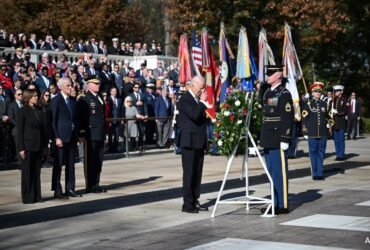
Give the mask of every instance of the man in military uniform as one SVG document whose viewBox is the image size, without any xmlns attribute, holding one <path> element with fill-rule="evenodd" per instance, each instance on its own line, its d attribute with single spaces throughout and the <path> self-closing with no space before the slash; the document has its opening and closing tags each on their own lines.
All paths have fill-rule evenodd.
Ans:
<svg viewBox="0 0 370 250">
<path fill-rule="evenodd" d="M 287 171 L 288 167 L 287 163 L 286 152 L 289 146 L 294 119 L 293 104 L 292 98 L 290 93 L 282 83 L 282 66 L 267 66 L 267 83 L 271 86 L 265 93 L 263 97 L 263 121 L 261 131 L 260 145 L 264 148 L 264 154 L 267 167 L 270 174 L 273 180 L 274 189 L 275 213 L 278 214 L 289 213 L 288 204 L 288 182 Z M 261 212 L 265 213 L 267 209 L 262 209 Z"/>
<path fill-rule="evenodd" d="M 95 79 L 91 79 L 87 81 L 88 87 L 86 95 L 80 98 L 77 104 L 77 116 L 79 140 L 84 143 L 84 150 L 85 154 L 84 161 L 84 168 L 86 184 L 86 193 L 93 192 L 95 193 L 106 192 L 106 190 L 99 186 L 104 150 L 104 143 L 105 135 L 104 131 L 105 125 L 105 109 L 103 99 L 98 93 L 99 91 L 99 80 Z"/>
<path fill-rule="evenodd" d="M 342 95 L 343 94 L 344 86 L 340 85 L 333 86 L 334 94 L 334 107 L 331 111 L 334 117 L 335 123 L 333 127 L 333 137 L 335 146 L 336 154 L 336 160 L 341 161 L 345 159 L 345 138 L 346 120 L 347 110 L 348 112 L 347 102 Z"/>
<path fill-rule="evenodd" d="M 310 86 L 310 90 L 312 93 L 312 98 L 307 101 L 303 106 L 302 111 L 302 121 L 303 125 L 302 131 L 305 139 L 308 139 L 310 160 L 312 168 L 311 172 L 313 180 L 324 180 L 323 173 L 323 164 L 324 158 L 327 142 L 328 132 L 328 128 L 329 128 L 327 119 L 329 118 L 328 113 L 328 106 L 326 102 L 321 99 L 322 92 L 324 87 L 324 84 L 320 82 L 316 82 Z"/>
</svg>

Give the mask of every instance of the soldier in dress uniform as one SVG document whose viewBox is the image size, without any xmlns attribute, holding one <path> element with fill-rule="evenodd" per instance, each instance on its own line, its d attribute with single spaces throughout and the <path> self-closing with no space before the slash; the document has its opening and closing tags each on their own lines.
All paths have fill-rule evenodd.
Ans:
<svg viewBox="0 0 370 250">
<path fill-rule="evenodd" d="M 327 142 L 328 132 L 328 124 L 329 112 L 327 103 L 321 99 L 322 92 L 324 87 L 324 84 L 320 82 L 316 82 L 310 86 L 310 90 L 312 93 L 312 97 L 308 101 L 304 103 L 302 110 L 302 121 L 303 125 L 302 131 L 305 139 L 308 139 L 309 151 L 310 159 L 312 168 L 311 171 L 313 180 L 324 180 L 323 173 L 323 164 Z"/>
<path fill-rule="evenodd" d="M 92 192 L 96 193 L 105 192 L 107 191 L 99 185 L 103 159 L 105 134 L 105 109 L 103 99 L 98 93 L 99 91 L 99 79 L 91 79 L 87 81 L 88 88 L 85 96 L 80 97 L 77 104 L 77 116 L 79 140 L 84 143 L 84 150 L 85 154 L 84 161 L 84 169 L 86 184 L 86 193 Z"/>
<path fill-rule="evenodd" d="M 292 128 L 294 120 L 293 101 L 290 93 L 282 82 L 282 66 L 267 66 L 267 82 L 271 87 L 267 90 L 263 96 L 263 120 L 261 130 L 260 144 L 264 149 L 264 154 L 267 167 L 270 174 L 273 180 L 274 187 L 275 207 L 275 213 L 278 214 L 289 213 L 288 202 L 288 180 L 287 171 L 288 167 L 287 163 L 286 150 L 288 149 L 291 138 Z M 265 213 L 267 209 L 263 208 L 260 212 Z"/>
<path fill-rule="evenodd" d="M 333 86 L 334 94 L 334 106 L 331 111 L 334 118 L 333 135 L 336 153 L 336 160 L 341 161 L 345 159 L 345 135 L 346 123 L 346 119 L 348 108 L 347 106 L 348 104 L 346 100 L 342 95 L 343 94 L 344 86 L 340 85 Z"/>
</svg>

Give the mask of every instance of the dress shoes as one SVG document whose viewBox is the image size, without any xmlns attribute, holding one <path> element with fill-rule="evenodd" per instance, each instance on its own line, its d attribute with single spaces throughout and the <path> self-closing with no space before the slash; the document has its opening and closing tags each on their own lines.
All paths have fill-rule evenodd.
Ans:
<svg viewBox="0 0 370 250">
<path fill-rule="evenodd" d="M 59 199 L 68 199 L 68 196 L 66 196 L 62 193 L 54 193 L 54 198 Z"/>
<path fill-rule="evenodd" d="M 313 176 L 312 179 L 314 180 L 318 180 L 318 177 L 317 176 Z"/>
<path fill-rule="evenodd" d="M 322 176 L 319 176 L 315 179 L 318 180 L 324 181 L 326 179 Z"/>
<path fill-rule="evenodd" d="M 201 202 L 197 201 L 194 203 L 195 210 L 196 209 L 199 211 L 209 211 L 208 207 L 205 206 L 199 203 Z"/>
<path fill-rule="evenodd" d="M 66 190 L 66 196 L 71 197 L 82 197 L 82 195 L 76 193 L 72 190 L 68 190 L 67 192 Z"/>
<path fill-rule="evenodd" d="M 191 213 L 199 213 L 198 209 L 194 208 L 196 207 L 187 208 L 183 206 L 182 208 L 182 212 Z"/>
</svg>

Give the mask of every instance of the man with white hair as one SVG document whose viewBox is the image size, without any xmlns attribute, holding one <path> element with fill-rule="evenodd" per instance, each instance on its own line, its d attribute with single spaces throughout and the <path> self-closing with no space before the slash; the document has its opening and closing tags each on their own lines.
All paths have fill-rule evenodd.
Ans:
<svg viewBox="0 0 370 250">
<path fill-rule="evenodd" d="M 124 62 L 124 63 L 121 69 L 120 73 L 122 77 L 123 77 L 127 76 L 130 70 L 129 68 L 129 64 L 130 64 L 129 60 L 125 59 Z"/>
<path fill-rule="evenodd" d="M 74 98 L 70 97 L 72 87 L 70 79 L 67 77 L 63 77 L 57 83 L 60 90 L 60 93 L 51 100 L 52 118 L 52 127 L 55 137 L 56 152 L 54 160 L 52 178 L 52 189 L 54 192 L 54 197 L 58 199 L 62 199 L 70 197 L 78 197 L 82 196 L 75 193 L 75 152 L 77 140 L 76 119 L 76 111 L 75 113 L 76 102 Z M 65 164 L 65 194 L 63 195 L 61 182 L 61 169 L 63 164 Z"/>
<path fill-rule="evenodd" d="M 200 211 L 207 211 L 208 208 L 200 204 L 199 200 L 202 174 L 204 157 L 204 153 L 207 143 L 207 119 L 205 111 L 210 106 L 207 102 L 207 94 L 205 90 L 205 82 L 203 77 L 195 76 L 191 81 L 189 87 L 189 91 L 184 94 L 180 99 L 178 103 L 179 115 L 179 120 L 178 124 L 180 128 L 180 135 L 178 136 L 176 145 L 180 145 L 182 154 L 183 180 L 183 201 L 182 212 L 191 213 L 197 213 Z"/>
</svg>

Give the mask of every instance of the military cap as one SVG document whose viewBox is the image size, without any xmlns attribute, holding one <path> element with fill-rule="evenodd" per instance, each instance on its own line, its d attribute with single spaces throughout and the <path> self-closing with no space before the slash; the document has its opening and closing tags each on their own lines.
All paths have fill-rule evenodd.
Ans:
<svg viewBox="0 0 370 250">
<path fill-rule="evenodd" d="M 309 88 L 309 89 L 311 92 L 316 91 L 322 91 L 324 88 L 325 84 L 321 82 L 314 82 Z"/>
<path fill-rule="evenodd" d="M 99 84 L 100 83 L 98 79 L 94 78 L 90 78 L 92 79 L 87 80 L 87 83 Z"/>
<path fill-rule="evenodd" d="M 266 65 L 265 67 L 266 71 L 266 75 L 269 76 L 273 75 L 276 72 L 282 72 L 283 70 L 284 65 Z"/>
<path fill-rule="evenodd" d="M 117 38 L 112 38 L 113 43 L 114 42 L 118 42 L 119 39 Z"/>
<path fill-rule="evenodd" d="M 146 84 L 146 87 L 149 88 L 154 89 L 155 88 L 155 84 L 151 83 Z"/>
<path fill-rule="evenodd" d="M 333 85 L 333 90 L 336 91 L 343 91 L 344 90 L 344 86 L 342 85 L 335 85 L 334 87 Z"/>
</svg>

